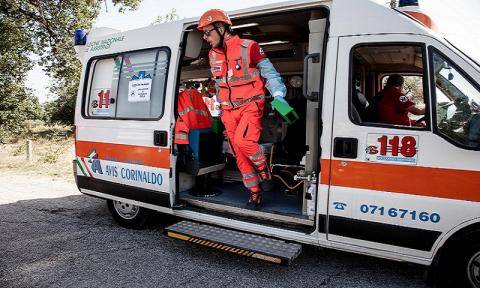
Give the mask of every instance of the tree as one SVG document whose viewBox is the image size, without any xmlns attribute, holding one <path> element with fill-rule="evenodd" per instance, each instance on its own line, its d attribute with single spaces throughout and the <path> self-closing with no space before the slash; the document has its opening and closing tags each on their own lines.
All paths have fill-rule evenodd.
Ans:
<svg viewBox="0 0 480 288">
<path fill-rule="evenodd" d="M 50 108 L 57 107 L 49 110 L 49 119 L 67 124 L 73 123 L 74 102 L 79 82 L 81 65 L 75 57 L 73 46 L 73 33 L 76 28 L 90 29 L 94 20 L 99 14 L 103 0 L 95 0 L 0 0 L 0 17 L 6 22 L 15 23 L 15 28 L 19 35 L 26 36 L 14 43 L 10 49 L 24 51 L 19 58 L 14 60 L 17 66 L 27 62 L 23 56 L 33 53 L 40 56 L 39 64 L 44 67 L 45 72 L 53 79 L 53 85 L 49 88 L 56 97 L 53 104 L 49 104 Z M 121 11 L 128 9 L 135 10 L 142 0 L 112 0 L 113 4 Z M 9 77 L 19 77 L 24 78 L 31 66 L 29 62 L 25 67 L 30 67 L 26 70 L 22 70 L 20 74 L 8 73 Z M 23 83 L 17 82 L 23 87 Z"/>
<path fill-rule="evenodd" d="M 0 13 L 0 114 L 0 143 L 6 142 L 10 137 L 22 132 L 24 128 L 23 122 L 26 120 L 36 119 L 42 116 L 41 108 L 36 97 L 34 97 L 30 90 L 25 87 L 25 79 L 27 72 L 31 69 L 32 65 L 29 56 L 32 51 L 32 43 L 29 31 L 24 31 L 20 28 L 26 23 L 21 19 L 11 19 Z"/>
<path fill-rule="evenodd" d="M 171 12 L 167 13 L 163 16 L 157 16 L 153 23 L 151 24 L 160 24 L 162 23 L 175 21 L 180 19 L 179 15 L 177 14 L 176 9 L 172 9 Z"/>
<path fill-rule="evenodd" d="M 387 3 L 392 9 L 397 8 L 397 1 L 395 0 L 389 0 Z"/>
<path fill-rule="evenodd" d="M 423 85 L 422 86 L 423 80 L 421 76 L 404 76 L 404 85 L 403 87 L 405 94 L 409 96 L 411 100 L 417 104 L 424 104 Z"/>
</svg>

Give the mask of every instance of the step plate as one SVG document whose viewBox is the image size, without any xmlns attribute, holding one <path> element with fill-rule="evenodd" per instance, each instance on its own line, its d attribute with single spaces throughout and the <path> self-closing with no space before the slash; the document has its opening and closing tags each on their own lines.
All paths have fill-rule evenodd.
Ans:
<svg viewBox="0 0 480 288">
<path fill-rule="evenodd" d="M 244 256 L 260 259 L 278 264 L 287 265 L 301 253 L 302 245 L 295 243 L 287 243 L 283 241 L 253 234 L 231 230 L 214 226 L 187 221 L 182 221 L 164 229 L 164 234 L 170 237 L 213 248 L 233 253 Z"/>
</svg>

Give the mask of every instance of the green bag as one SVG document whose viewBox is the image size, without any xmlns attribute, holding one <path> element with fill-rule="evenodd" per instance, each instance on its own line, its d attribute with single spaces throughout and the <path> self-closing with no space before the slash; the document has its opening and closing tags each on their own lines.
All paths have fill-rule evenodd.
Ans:
<svg viewBox="0 0 480 288">
<path fill-rule="evenodd" d="M 285 121 L 290 125 L 292 124 L 299 119 L 299 117 L 295 110 L 289 105 L 288 104 L 283 102 L 276 99 L 274 99 L 271 103 L 272 107 L 274 107 Z"/>
</svg>

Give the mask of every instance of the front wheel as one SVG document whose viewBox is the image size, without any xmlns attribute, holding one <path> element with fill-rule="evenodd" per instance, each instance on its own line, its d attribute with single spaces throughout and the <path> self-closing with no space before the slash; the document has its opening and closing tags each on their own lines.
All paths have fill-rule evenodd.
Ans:
<svg viewBox="0 0 480 288">
<path fill-rule="evenodd" d="M 472 248 L 466 256 L 466 272 L 469 284 L 472 286 L 470 287 L 480 288 L 480 244 L 477 243 L 476 247 L 472 247 Z"/>
<path fill-rule="evenodd" d="M 458 241 L 448 250 L 441 267 L 443 267 L 439 280 L 438 287 L 457 287 L 480 288 L 480 231 L 474 231 L 476 232 L 471 232 Z"/>
<path fill-rule="evenodd" d="M 140 229 L 145 227 L 150 217 L 152 211 L 148 209 L 135 205 L 129 203 L 112 200 L 107 200 L 107 204 L 108 208 L 114 219 L 117 223 L 124 227 L 132 229 Z"/>
</svg>

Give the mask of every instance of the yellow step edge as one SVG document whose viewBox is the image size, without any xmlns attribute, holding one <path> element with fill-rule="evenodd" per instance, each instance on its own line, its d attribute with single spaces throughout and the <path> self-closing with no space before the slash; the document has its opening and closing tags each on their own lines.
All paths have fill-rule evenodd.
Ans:
<svg viewBox="0 0 480 288">
<path fill-rule="evenodd" d="M 258 253 L 254 253 L 251 257 L 267 261 L 279 264 L 281 264 L 281 259 L 279 258 L 266 255 Z"/>
<path fill-rule="evenodd" d="M 178 239 L 186 241 L 188 241 L 192 238 L 191 237 L 184 235 L 173 232 L 168 231 L 167 234 L 167 236 Z"/>
</svg>

